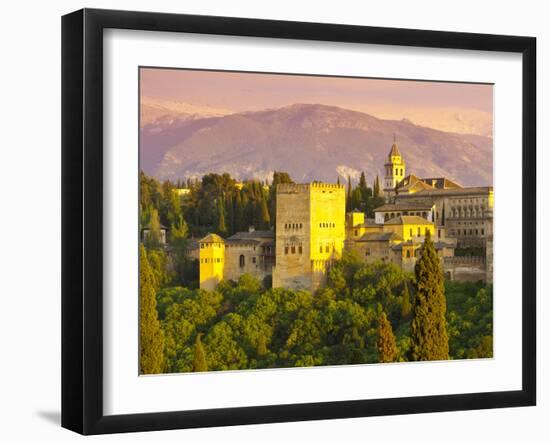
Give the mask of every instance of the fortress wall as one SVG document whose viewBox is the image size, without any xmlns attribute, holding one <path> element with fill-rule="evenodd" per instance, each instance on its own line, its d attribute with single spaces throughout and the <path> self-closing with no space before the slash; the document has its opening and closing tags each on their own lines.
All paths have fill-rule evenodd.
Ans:
<svg viewBox="0 0 550 443">
<path fill-rule="evenodd" d="M 332 260 L 340 257 L 344 246 L 345 234 L 345 188 L 340 185 L 319 183 L 309 184 L 290 184 L 278 185 L 277 190 L 276 253 L 276 264 L 273 275 L 273 287 L 281 287 L 300 288 L 314 290 L 325 281 L 327 265 Z"/>
<path fill-rule="evenodd" d="M 276 264 L 273 270 L 273 287 L 310 288 L 311 284 L 311 274 L 309 258 L 310 252 L 309 236 L 310 228 L 310 199 L 309 184 L 279 184 L 277 188 L 276 216 L 275 239 Z"/>
</svg>

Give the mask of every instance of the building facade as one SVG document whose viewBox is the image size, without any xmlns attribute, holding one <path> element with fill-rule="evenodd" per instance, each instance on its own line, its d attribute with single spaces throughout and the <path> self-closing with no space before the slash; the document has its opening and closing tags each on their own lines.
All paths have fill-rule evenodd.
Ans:
<svg viewBox="0 0 550 443">
<path fill-rule="evenodd" d="M 387 161 L 384 165 L 385 172 L 384 179 L 384 194 L 388 202 L 395 193 L 396 186 L 404 179 L 406 170 L 405 162 L 400 152 L 395 139 L 388 155 Z"/>
<path fill-rule="evenodd" d="M 276 254 L 273 278 L 273 287 L 286 287 L 301 289 L 315 290 L 324 283 L 327 270 L 333 261 L 340 258 L 344 247 L 345 233 L 345 190 L 343 186 L 323 183 L 312 183 L 308 184 L 278 184 L 276 191 L 276 235 L 275 244 Z"/>
<path fill-rule="evenodd" d="M 366 218 L 362 211 L 345 212 L 346 199 L 344 186 L 324 183 L 292 184 L 278 184 L 276 190 L 276 223 L 274 231 L 257 231 L 252 228 L 247 232 L 240 232 L 226 239 L 214 234 L 209 234 L 199 241 L 200 287 L 211 290 L 222 280 L 236 280 L 246 272 L 260 279 L 272 276 L 272 286 L 314 291 L 324 284 L 331 265 L 342 256 L 344 250 L 354 251 L 366 264 L 377 260 L 393 263 L 411 272 L 421 254 L 426 235 L 430 233 L 447 278 L 462 280 L 492 280 L 492 251 L 493 187 L 464 187 L 446 177 L 420 178 L 413 174 L 405 175 L 405 162 L 395 142 L 390 149 L 385 167 L 384 190 L 388 203 L 375 209 L 373 219 Z M 457 250 L 468 253 L 456 255 Z"/>
</svg>

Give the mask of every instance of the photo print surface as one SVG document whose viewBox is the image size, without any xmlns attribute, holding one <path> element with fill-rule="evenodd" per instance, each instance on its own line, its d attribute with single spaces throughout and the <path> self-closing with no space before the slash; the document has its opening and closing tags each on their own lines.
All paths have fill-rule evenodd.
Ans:
<svg viewBox="0 0 550 443">
<path fill-rule="evenodd" d="M 140 374 L 153 374 L 451 360 L 493 358 L 493 84 L 486 84 L 176 69 L 144 67 L 139 69 L 139 256 Z"/>
</svg>

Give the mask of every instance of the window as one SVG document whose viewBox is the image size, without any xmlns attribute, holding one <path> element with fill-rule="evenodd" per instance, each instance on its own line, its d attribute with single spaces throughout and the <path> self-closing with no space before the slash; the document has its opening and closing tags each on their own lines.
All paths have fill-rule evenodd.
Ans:
<svg viewBox="0 0 550 443">
<path fill-rule="evenodd" d="M 354 231 L 354 236 L 358 236 L 358 231 L 356 228 Z"/>
<path fill-rule="evenodd" d="M 484 229 L 481 229 L 481 235 L 485 235 L 485 233 Z"/>
<path fill-rule="evenodd" d="M 325 252 L 328 253 L 330 252 L 330 248 L 329 245 L 326 245 L 325 248 Z"/>
<path fill-rule="evenodd" d="M 429 233 L 429 228 L 425 228 L 425 235 L 428 235 Z"/>
<path fill-rule="evenodd" d="M 296 248 L 297 247 L 293 246 L 291 248 L 291 253 L 294 254 L 296 253 Z"/>
<path fill-rule="evenodd" d="M 406 252 L 406 258 L 411 258 L 411 254 L 410 250 L 407 249 Z"/>
<path fill-rule="evenodd" d="M 370 248 L 366 248 L 365 252 L 365 256 L 369 256 L 371 255 L 371 251 Z"/>
<path fill-rule="evenodd" d="M 421 229 L 419 226 L 417 229 L 417 236 L 421 236 Z"/>
<path fill-rule="evenodd" d="M 302 254 L 303 252 L 302 246 L 299 246 L 298 249 L 299 254 Z"/>
<path fill-rule="evenodd" d="M 323 253 L 323 248 L 321 244 L 320 249 L 320 253 Z"/>
<path fill-rule="evenodd" d="M 254 263 L 255 265 L 256 261 L 256 257 L 253 257 L 252 259 L 252 263 Z"/>
<path fill-rule="evenodd" d="M 412 238 L 413 235 L 413 230 L 414 229 L 410 228 L 410 232 L 409 233 Z"/>
<path fill-rule="evenodd" d="M 438 237 L 441 237 L 441 231 L 442 230 L 438 229 Z"/>
<path fill-rule="evenodd" d="M 285 255 L 287 255 L 289 251 L 289 250 L 288 246 L 285 246 L 284 251 Z"/>
<path fill-rule="evenodd" d="M 239 265 L 241 268 L 245 266 L 245 259 L 244 255 L 241 254 L 239 257 Z"/>
</svg>

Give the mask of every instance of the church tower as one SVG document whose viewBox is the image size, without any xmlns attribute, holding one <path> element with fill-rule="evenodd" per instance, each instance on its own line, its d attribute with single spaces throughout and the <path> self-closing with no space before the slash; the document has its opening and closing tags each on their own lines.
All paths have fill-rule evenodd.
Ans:
<svg viewBox="0 0 550 443">
<path fill-rule="evenodd" d="M 395 195 L 395 189 L 398 183 L 404 179 L 405 175 L 405 162 L 400 152 L 394 136 L 394 142 L 388 155 L 387 161 L 384 166 L 385 167 L 384 190 L 384 194 L 388 202 L 392 200 Z"/>
</svg>

